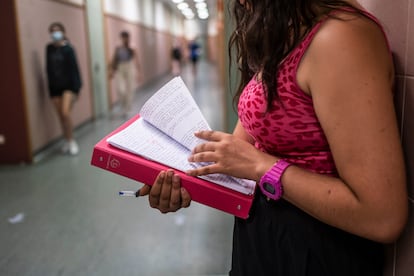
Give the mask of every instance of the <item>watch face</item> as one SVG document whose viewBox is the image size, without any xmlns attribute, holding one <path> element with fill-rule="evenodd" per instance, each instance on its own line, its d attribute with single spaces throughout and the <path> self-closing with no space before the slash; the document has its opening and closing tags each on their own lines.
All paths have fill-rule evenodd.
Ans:
<svg viewBox="0 0 414 276">
<path fill-rule="evenodd" d="M 284 172 L 291 164 L 281 159 L 275 163 L 272 168 L 263 175 L 259 182 L 259 186 L 263 194 L 269 198 L 274 200 L 278 200 L 282 197 L 283 193 L 283 189 L 281 181 L 281 177 Z"/>
<path fill-rule="evenodd" d="M 269 193 L 274 195 L 276 191 L 275 192 L 275 187 L 269 183 L 268 182 L 264 182 L 263 184 L 263 188 Z"/>
</svg>

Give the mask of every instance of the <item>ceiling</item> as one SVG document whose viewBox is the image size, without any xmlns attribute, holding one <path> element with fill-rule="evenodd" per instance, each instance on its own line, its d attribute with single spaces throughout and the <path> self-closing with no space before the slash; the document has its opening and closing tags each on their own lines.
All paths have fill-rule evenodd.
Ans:
<svg viewBox="0 0 414 276">
<path fill-rule="evenodd" d="M 204 1 L 207 5 L 208 10 L 210 18 L 213 17 L 215 17 L 216 13 L 216 4 L 217 6 L 216 0 L 204 0 Z M 173 3 L 173 1 L 171 0 L 156 0 L 162 2 L 163 2 L 170 6 L 173 10 L 177 11 L 177 13 L 180 13 L 180 11 L 177 7 L 177 4 Z M 188 3 L 189 7 L 192 9 L 195 14 L 197 14 L 194 0 L 183 0 Z M 195 19 L 199 19 L 196 15 L 194 18 Z"/>
</svg>

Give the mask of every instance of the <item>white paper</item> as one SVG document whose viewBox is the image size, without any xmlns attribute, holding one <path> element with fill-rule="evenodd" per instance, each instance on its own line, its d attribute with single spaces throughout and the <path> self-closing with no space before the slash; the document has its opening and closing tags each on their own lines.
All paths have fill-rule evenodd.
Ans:
<svg viewBox="0 0 414 276">
<path fill-rule="evenodd" d="M 8 219 L 9 223 L 14 224 L 22 223 L 24 221 L 25 215 L 24 213 L 19 213 L 15 215 L 16 216 L 11 217 Z"/>
<path fill-rule="evenodd" d="M 210 129 L 208 124 L 181 78 L 175 78 L 153 95 L 144 105 L 140 113 L 141 117 L 123 130 L 108 138 L 107 142 L 114 146 L 181 171 L 185 171 L 204 165 L 199 163 L 191 163 L 187 161 L 191 151 L 196 145 L 204 141 L 194 136 L 194 132 L 198 130 L 205 130 Z M 255 181 L 238 179 L 222 174 L 210 174 L 199 178 L 201 178 L 226 187 L 244 194 L 253 194 L 255 185 Z"/>
<path fill-rule="evenodd" d="M 200 130 L 210 130 L 210 128 L 188 89 L 183 81 L 180 77 L 175 77 L 154 94 L 143 106 L 140 112 L 140 116 L 153 125 L 189 149 L 193 149 L 198 144 L 203 142 L 201 140 L 194 136 L 194 132 Z"/>
<path fill-rule="evenodd" d="M 185 171 L 193 168 L 187 160 L 190 153 L 190 150 L 189 150 L 159 130 L 148 123 L 142 118 L 140 118 L 122 131 L 112 136 L 107 141 L 112 145 L 133 153 L 161 163 L 173 168 L 183 171 Z"/>
</svg>

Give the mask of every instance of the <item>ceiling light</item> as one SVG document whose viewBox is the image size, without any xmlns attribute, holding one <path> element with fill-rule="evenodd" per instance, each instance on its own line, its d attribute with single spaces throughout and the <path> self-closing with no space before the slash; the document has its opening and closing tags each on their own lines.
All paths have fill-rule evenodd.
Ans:
<svg viewBox="0 0 414 276">
<path fill-rule="evenodd" d="M 184 1 L 183 3 L 179 3 L 177 6 L 177 8 L 181 10 L 186 9 L 190 6 L 186 3 Z"/>
<path fill-rule="evenodd" d="M 194 12 L 189 8 L 185 9 L 184 9 L 181 11 L 183 15 L 194 15 Z"/>
<path fill-rule="evenodd" d="M 191 15 L 185 15 L 186 19 L 190 20 L 194 18 L 195 15 L 193 14 L 189 14 Z"/>
<path fill-rule="evenodd" d="M 198 12 L 198 17 L 201 19 L 207 19 L 209 16 L 209 14 L 207 10 L 202 10 L 204 11 Z"/>
<path fill-rule="evenodd" d="M 196 3 L 196 5 L 195 5 L 197 9 L 203 9 L 207 7 L 207 4 L 204 2 L 198 2 L 200 3 Z"/>
</svg>

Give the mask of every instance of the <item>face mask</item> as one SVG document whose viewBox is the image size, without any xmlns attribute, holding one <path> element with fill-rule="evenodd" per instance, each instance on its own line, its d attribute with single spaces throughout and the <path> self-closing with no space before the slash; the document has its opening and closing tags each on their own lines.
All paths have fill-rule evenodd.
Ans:
<svg viewBox="0 0 414 276">
<path fill-rule="evenodd" d="M 55 31 L 51 33 L 51 37 L 53 41 L 58 41 L 63 40 L 64 36 L 63 37 L 63 32 L 59 31 Z"/>
</svg>

